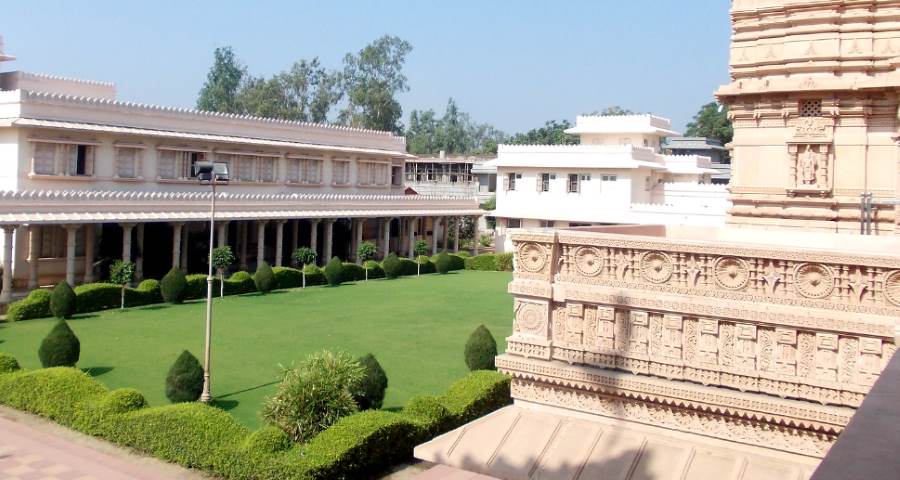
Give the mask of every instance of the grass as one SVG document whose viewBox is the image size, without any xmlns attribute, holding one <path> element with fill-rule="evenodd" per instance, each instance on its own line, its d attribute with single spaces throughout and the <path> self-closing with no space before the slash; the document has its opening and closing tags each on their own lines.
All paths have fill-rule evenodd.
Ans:
<svg viewBox="0 0 900 480">
<path fill-rule="evenodd" d="M 373 352 L 390 378 L 384 408 L 399 408 L 413 395 L 438 394 L 467 372 L 462 352 L 469 334 L 482 322 L 491 330 L 501 350 L 505 347 L 505 337 L 511 333 L 512 298 L 505 292 L 511 273 L 463 271 L 444 275 L 432 275 L 346 284 L 337 288 L 317 287 L 215 299 L 211 367 L 213 395 L 219 405 L 251 428 L 259 425 L 258 413 L 265 398 L 273 392 L 280 378 L 280 365 L 287 366 L 320 349 L 340 349 L 357 356 Z M 111 388 L 134 387 L 141 391 L 152 405 L 165 405 L 164 384 L 166 373 L 182 350 L 189 350 L 202 361 L 205 314 L 205 300 L 176 306 L 158 305 L 80 315 L 68 322 L 81 341 L 81 358 L 78 365 Z M 37 352 L 40 342 L 56 321 L 52 319 L 40 319 L 0 325 L 0 350 L 14 355 L 25 369 L 40 368 Z"/>
</svg>

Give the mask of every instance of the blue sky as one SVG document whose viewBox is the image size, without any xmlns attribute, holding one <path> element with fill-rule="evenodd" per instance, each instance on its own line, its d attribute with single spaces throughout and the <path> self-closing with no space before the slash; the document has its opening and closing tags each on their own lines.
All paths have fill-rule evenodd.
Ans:
<svg viewBox="0 0 900 480">
<path fill-rule="evenodd" d="M 535 127 L 550 119 L 574 119 L 575 115 L 613 105 L 670 117 L 675 127 L 681 130 L 702 104 L 712 100 L 712 91 L 728 80 L 729 2 L 723 0 L 535 1 L 360 1 L 356 2 L 258 1 L 156 1 L 152 2 L 15 0 L 4 2 L 0 32 L 5 38 L 7 52 L 20 58 L 4 68 L 117 82 L 120 99 L 192 107 L 212 60 L 213 48 L 230 44 L 254 75 L 268 75 L 288 68 L 295 59 L 319 56 L 327 67 L 339 67 L 343 55 L 386 33 L 400 36 L 414 45 L 405 69 L 411 90 L 401 96 L 405 123 L 410 110 L 432 108 L 440 113 L 450 95 L 477 121 L 488 122 L 510 134 Z"/>
</svg>

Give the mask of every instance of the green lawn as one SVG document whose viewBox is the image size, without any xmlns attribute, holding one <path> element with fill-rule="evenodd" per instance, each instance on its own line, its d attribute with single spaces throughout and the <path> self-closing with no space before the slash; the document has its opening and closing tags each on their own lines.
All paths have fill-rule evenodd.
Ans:
<svg viewBox="0 0 900 480">
<path fill-rule="evenodd" d="M 389 375 L 389 386 L 384 407 L 400 407 L 414 394 L 438 394 L 467 371 L 463 358 L 463 346 L 470 332 L 482 322 L 492 331 L 502 351 L 512 326 L 512 298 L 505 292 L 511 273 L 462 271 L 444 275 L 433 275 L 347 284 L 337 288 L 317 287 L 217 299 L 214 303 L 212 389 L 218 405 L 234 414 L 241 421 L 252 428 L 259 424 L 258 413 L 264 398 L 273 392 L 280 375 L 279 365 L 288 365 L 319 349 L 342 349 L 356 356 L 373 352 Z M 144 393 L 151 405 L 165 404 L 164 381 L 168 369 L 182 350 L 187 348 L 202 361 L 205 301 L 175 306 L 158 305 L 80 315 L 69 322 L 81 342 L 80 366 L 111 388 L 134 387 Z M 41 340 L 55 323 L 52 318 L 0 324 L 0 350 L 15 355 L 24 368 L 40 368 L 37 352 Z"/>
</svg>

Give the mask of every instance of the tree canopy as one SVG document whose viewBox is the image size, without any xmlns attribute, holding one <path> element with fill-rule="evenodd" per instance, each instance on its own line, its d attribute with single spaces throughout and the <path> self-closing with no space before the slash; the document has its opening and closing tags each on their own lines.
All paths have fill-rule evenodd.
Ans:
<svg viewBox="0 0 900 480">
<path fill-rule="evenodd" d="M 518 133 L 507 140 L 507 143 L 514 144 L 535 144 L 558 145 L 572 145 L 580 143 L 579 137 L 575 135 L 567 134 L 563 131 L 572 127 L 570 122 L 566 120 L 557 121 L 555 120 L 546 121 L 543 127 L 530 130 L 524 133 Z"/>
<path fill-rule="evenodd" d="M 413 110 L 410 115 L 409 126 L 405 133 L 407 140 L 407 150 L 414 154 L 433 154 L 443 150 L 449 154 L 492 154 L 496 153 L 498 143 L 502 142 L 506 137 L 504 133 L 485 123 L 478 123 L 472 120 L 469 114 L 461 111 L 454 99 L 449 97 L 443 116 L 438 117 L 434 110 Z"/>
<path fill-rule="evenodd" d="M 724 145 L 731 141 L 733 136 L 733 129 L 732 124 L 727 115 L 727 107 L 721 106 L 715 101 L 703 105 L 698 112 L 688 124 L 685 134 L 687 136 L 692 136 L 705 137 L 717 139 Z"/>
</svg>

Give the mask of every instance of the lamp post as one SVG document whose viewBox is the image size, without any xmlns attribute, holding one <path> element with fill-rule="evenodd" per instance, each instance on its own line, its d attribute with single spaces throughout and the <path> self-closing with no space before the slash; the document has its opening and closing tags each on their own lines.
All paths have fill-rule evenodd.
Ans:
<svg viewBox="0 0 900 480">
<path fill-rule="evenodd" d="M 212 190 L 210 218 L 210 231 L 207 284 L 207 298 L 205 330 L 204 373 L 203 388 L 200 401 L 206 403 L 211 402 L 210 373 L 211 342 L 212 301 L 213 295 L 213 257 L 215 222 L 216 188 L 217 183 L 227 184 L 229 179 L 227 164 L 218 162 L 198 162 L 193 165 L 193 172 L 201 184 L 209 184 Z"/>
</svg>

